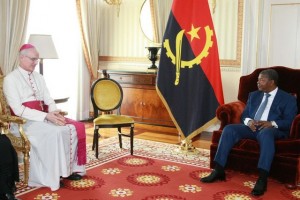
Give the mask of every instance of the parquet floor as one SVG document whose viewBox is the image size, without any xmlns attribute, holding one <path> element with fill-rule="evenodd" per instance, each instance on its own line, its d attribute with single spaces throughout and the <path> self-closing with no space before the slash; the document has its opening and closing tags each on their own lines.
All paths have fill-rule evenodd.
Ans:
<svg viewBox="0 0 300 200">
<path fill-rule="evenodd" d="M 135 126 L 134 133 L 135 131 L 135 137 L 138 138 L 142 139 L 155 141 L 168 143 L 175 144 L 180 144 L 181 139 L 176 128 L 172 127 L 168 127 L 158 126 L 143 124 L 136 123 Z M 209 149 L 210 148 L 211 140 L 211 133 L 205 132 L 201 134 L 200 134 L 193 139 L 193 146 L 199 148 Z M 93 123 L 91 122 L 85 122 L 85 125 L 87 129 L 87 142 L 88 142 L 92 143 L 93 137 Z M 102 138 L 108 138 L 114 136 L 116 136 L 116 129 L 101 129 L 100 132 Z M 128 131 L 129 133 L 129 129 L 124 129 L 124 132 Z"/>
</svg>

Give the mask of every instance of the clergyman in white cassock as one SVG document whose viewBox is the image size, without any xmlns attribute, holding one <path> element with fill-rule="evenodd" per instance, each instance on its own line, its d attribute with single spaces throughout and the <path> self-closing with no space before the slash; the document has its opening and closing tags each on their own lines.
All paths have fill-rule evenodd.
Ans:
<svg viewBox="0 0 300 200">
<path fill-rule="evenodd" d="M 49 187 L 53 191 L 60 189 L 60 177 L 68 177 L 74 173 L 81 175 L 85 175 L 86 154 L 85 143 L 85 132 L 83 123 L 64 118 L 58 114 L 59 112 L 54 101 L 51 97 L 48 90 L 44 79 L 42 75 L 34 71 L 34 68 L 37 63 L 38 57 L 38 53 L 33 45 L 28 45 L 20 49 L 20 66 L 10 73 L 4 78 L 3 91 L 13 114 L 25 118 L 27 121 L 23 128 L 31 144 L 30 157 L 30 169 L 28 185 L 34 187 Z M 18 134 L 18 129 L 17 125 L 11 124 L 11 132 Z"/>
</svg>

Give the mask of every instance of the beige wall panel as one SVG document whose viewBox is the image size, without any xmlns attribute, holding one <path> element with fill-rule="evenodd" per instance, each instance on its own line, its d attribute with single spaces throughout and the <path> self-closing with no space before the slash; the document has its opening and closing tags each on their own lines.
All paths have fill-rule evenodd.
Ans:
<svg viewBox="0 0 300 200">
<path fill-rule="evenodd" d="M 276 4 L 271 6 L 270 21 L 270 32 L 268 61 L 268 65 L 272 66 L 275 65 L 279 65 L 291 67 L 300 66 L 299 60 L 300 54 L 299 48 L 300 44 L 300 25 L 299 21 L 300 17 L 300 4 Z"/>
</svg>

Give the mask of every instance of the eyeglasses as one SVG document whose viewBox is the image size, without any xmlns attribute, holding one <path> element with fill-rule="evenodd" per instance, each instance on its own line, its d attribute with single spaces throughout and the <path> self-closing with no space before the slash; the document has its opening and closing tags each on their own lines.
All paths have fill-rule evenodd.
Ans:
<svg viewBox="0 0 300 200">
<path fill-rule="evenodd" d="M 33 62 L 39 62 L 40 59 L 38 58 L 33 58 L 26 55 L 23 55 L 28 58 Z"/>
</svg>

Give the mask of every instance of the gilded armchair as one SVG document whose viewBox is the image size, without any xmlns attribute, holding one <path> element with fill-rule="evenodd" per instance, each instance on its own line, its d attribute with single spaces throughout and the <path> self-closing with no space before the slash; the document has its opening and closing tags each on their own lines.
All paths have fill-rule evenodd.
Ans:
<svg viewBox="0 0 300 200">
<path fill-rule="evenodd" d="M 9 139 L 10 139 L 13 146 L 17 152 L 21 152 L 23 154 L 24 170 L 24 176 L 23 180 L 24 184 L 28 185 L 29 171 L 29 161 L 30 143 L 24 131 L 23 130 L 22 126 L 26 121 L 25 119 L 15 116 L 11 116 L 10 110 L 3 93 L 3 82 L 4 76 L 0 75 L 0 130 L 1 130 L 0 134 L 6 134 Z M 9 125 L 10 123 L 14 123 L 18 124 L 19 130 L 19 135 L 21 136 L 16 136 L 9 131 Z"/>
</svg>

